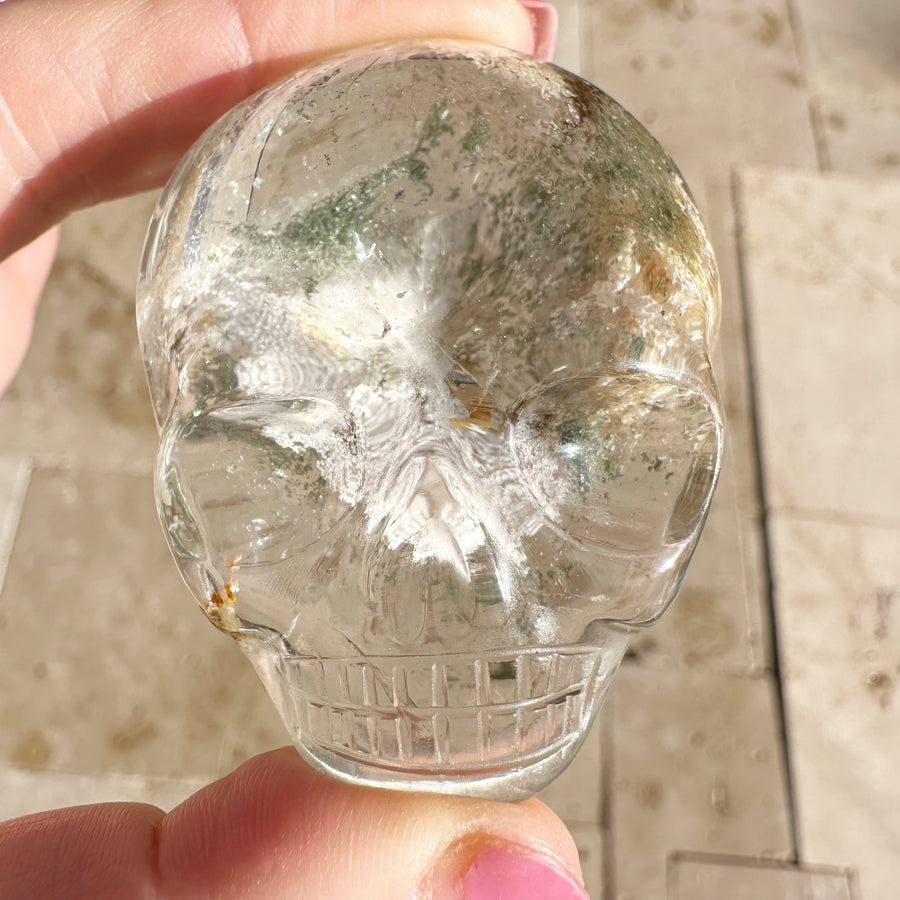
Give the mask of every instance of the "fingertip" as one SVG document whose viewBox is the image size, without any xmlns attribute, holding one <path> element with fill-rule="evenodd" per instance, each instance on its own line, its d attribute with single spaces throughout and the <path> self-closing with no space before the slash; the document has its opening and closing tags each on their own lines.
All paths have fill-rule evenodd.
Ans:
<svg viewBox="0 0 900 900">
<path fill-rule="evenodd" d="M 195 900 L 200 897 L 234 900 L 294 897 L 337 898 L 463 898 L 475 900 L 518 897 L 523 884 L 542 884 L 541 900 L 582 898 L 577 849 L 561 821 L 544 805 L 534 800 L 512 803 L 361 787 L 336 781 L 311 770 L 291 748 L 259 756 L 196 794 L 167 815 L 155 807 L 139 804 L 102 804 L 37 814 L 0 826 L 0 897 L 111 900 L 123 897 L 153 897 L 159 900 Z"/>
</svg>

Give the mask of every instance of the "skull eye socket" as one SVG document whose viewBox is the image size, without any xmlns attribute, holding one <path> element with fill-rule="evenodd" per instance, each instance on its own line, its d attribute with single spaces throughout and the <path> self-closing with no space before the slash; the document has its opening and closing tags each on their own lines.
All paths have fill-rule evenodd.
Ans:
<svg viewBox="0 0 900 900">
<path fill-rule="evenodd" d="M 196 547 L 182 546 L 175 549 L 195 558 L 207 556 L 214 567 L 221 559 L 241 559 L 241 565 L 270 562 L 296 553 L 318 540 L 352 510 L 358 499 L 363 470 L 363 457 L 356 423 L 329 401 L 314 398 L 288 401 L 264 401 L 234 405 L 204 413 L 186 422 L 166 443 L 161 472 L 163 506 L 167 498 L 194 520 L 184 533 Z M 169 536 L 177 544 L 177 536 Z"/>
<path fill-rule="evenodd" d="M 720 431 L 711 403 L 705 395 L 647 372 L 568 378 L 532 391 L 519 403 L 513 415 L 512 450 L 520 478 L 529 489 L 538 507 L 559 529 L 577 540 L 637 552 L 646 552 L 690 539 L 703 521 L 717 473 Z"/>
</svg>

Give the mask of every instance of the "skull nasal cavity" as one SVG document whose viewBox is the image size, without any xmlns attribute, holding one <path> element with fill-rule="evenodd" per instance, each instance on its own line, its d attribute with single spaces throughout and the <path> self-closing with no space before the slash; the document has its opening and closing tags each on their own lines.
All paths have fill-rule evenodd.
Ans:
<svg viewBox="0 0 900 900">
<path fill-rule="evenodd" d="M 452 637 L 465 632 L 473 622 L 475 610 L 475 593 L 466 556 L 484 542 L 484 535 L 453 495 L 440 468 L 431 460 L 426 460 L 415 490 L 406 508 L 398 511 L 374 559 L 369 575 L 370 597 L 387 633 L 400 644 L 407 645 L 421 638 L 436 639 Z"/>
<path fill-rule="evenodd" d="M 453 482 L 443 466 L 430 457 L 421 460 L 421 473 L 405 510 L 398 510 L 399 518 L 403 524 L 404 537 L 422 533 L 424 539 L 434 538 L 434 549 L 428 555 L 443 557 L 449 549 L 445 537 L 440 536 L 440 524 L 451 536 L 451 541 L 459 552 L 458 539 L 452 539 L 458 531 L 466 531 L 474 525 L 455 494 Z"/>
<path fill-rule="evenodd" d="M 451 466 L 444 460 L 431 455 L 418 454 L 406 462 L 399 473 L 391 473 L 383 486 L 385 523 L 381 541 L 393 549 L 406 542 L 415 542 L 421 545 L 420 554 L 447 558 L 448 541 L 437 538 L 436 523 L 442 523 L 449 531 L 457 548 L 453 553 L 461 552 L 463 557 L 484 543 L 484 536 L 478 521 L 467 511 L 471 504 L 467 502 L 466 487 L 455 477 Z M 426 545 L 433 546 L 432 550 L 425 549 Z"/>
</svg>

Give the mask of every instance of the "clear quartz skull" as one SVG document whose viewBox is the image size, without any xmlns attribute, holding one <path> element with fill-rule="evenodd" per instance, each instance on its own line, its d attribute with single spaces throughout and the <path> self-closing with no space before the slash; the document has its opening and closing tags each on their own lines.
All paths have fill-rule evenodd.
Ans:
<svg viewBox="0 0 900 900">
<path fill-rule="evenodd" d="M 678 589 L 705 518 L 719 469 L 723 424 L 707 351 L 719 311 L 718 281 L 711 248 L 683 179 L 655 140 L 609 96 L 574 75 L 507 51 L 471 44 L 431 42 L 356 50 L 289 77 L 241 104 L 206 131 L 172 176 L 150 225 L 138 288 L 139 331 L 161 439 L 156 474 L 158 506 L 168 540 L 186 582 L 213 623 L 233 636 L 254 664 L 302 755 L 315 766 L 349 782 L 513 799 L 528 795 L 549 782 L 572 759 L 597 711 L 632 632 L 657 620 Z"/>
</svg>

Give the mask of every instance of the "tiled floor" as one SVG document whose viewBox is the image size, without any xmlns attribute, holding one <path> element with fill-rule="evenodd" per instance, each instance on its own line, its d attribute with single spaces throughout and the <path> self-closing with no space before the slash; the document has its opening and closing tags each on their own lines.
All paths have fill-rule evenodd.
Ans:
<svg viewBox="0 0 900 900">
<path fill-rule="evenodd" d="M 900 882 L 900 720 L 898 631 L 900 624 L 900 9 L 896 0 L 562 0 L 559 61 L 601 85 L 640 117 L 672 153 L 699 198 L 718 253 L 726 303 L 716 362 L 729 422 L 728 455 L 707 530 L 680 598 L 662 622 L 636 640 L 601 718 L 576 761 L 542 796 L 570 825 L 580 847 L 591 896 L 607 900 L 895 900 Z M 153 513 L 150 478 L 155 435 L 138 359 L 131 293 L 152 196 L 142 196 L 70 218 L 27 362 L 0 405 L 0 808 L 0 818 L 63 804 L 123 798 L 173 805 L 197 786 L 285 738 L 267 699 L 233 644 L 209 627 L 175 574 Z"/>
</svg>

